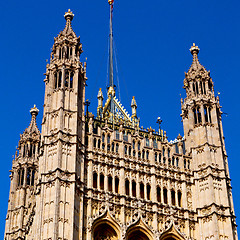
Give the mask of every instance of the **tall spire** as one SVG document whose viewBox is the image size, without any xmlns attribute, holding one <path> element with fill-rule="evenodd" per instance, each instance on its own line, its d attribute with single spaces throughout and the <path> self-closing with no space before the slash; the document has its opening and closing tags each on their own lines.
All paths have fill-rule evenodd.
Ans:
<svg viewBox="0 0 240 240">
<path fill-rule="evenodd" d="M 113 4 L 114 0 L 108 0 L 108 2 L 110 6 L 110 30 L 109 35 L 110 39 L 109 42 L 110 40 L 109 49 L 110 47 L 109 52 L 109 87 L 112 88 L 110 87 L 114 88 L 113 77 L 113 28 L 112 24 L 113 12 Z"/>
</svg>

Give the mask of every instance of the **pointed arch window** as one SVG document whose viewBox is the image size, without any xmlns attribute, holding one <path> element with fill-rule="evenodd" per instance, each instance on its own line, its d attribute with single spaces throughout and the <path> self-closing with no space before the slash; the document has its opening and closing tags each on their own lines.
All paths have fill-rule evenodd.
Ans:
<svg viewBox="0 0 240 240">
<path fill-rule="evenodd" d="M 142 183 L 140 183 L 140 197 L 143 198 L 144 198 L 144 184 Z"/>
<path fill-rule="evenodd" d="M 103 190 L 104 190 L 104 176 L 102 173 L 100 176 L 100 189 Z"/>
<path fill-rule="evenodd" d="M 160 202 L 161 202 L 161 190 L 159 186 L 157 188 L 157 201 Z"/>
<path fill-rule="evenodd" d="M 97 182 L 98 176 L 96 172 L 94 173 L 93 174 L 93 188 L 97 188 Z"/>
<path fill-rule="evenodd" d="M 181 207 L 182 207 L 182 195 L 181 191 L 178 191 L 178 206 Z"/>
<path fill-rule="evenodd" d="M 147 188 L 147 200 L 151 200 L 151 187 L 148 183 Z"/>
<path fill-rule="evenodd" d="M 167 196 L 167 189 L 165 187 L 163 190 L 164 203 L 167 204 L 168 203 Z"/>
<path fill-rule="evenodd" d="M 172 205 L 174 205 L 175 207 L 176 203 L 175 192 L 174 190 L 171 190 L 171 197 Z"/>
<path fill-rule="evenodd" d="M 129 195 L 129 180 L 126 180 L 125 183 L 125 194 L 128 195 Z"/>
<path fill-rule="evenodd" d="M 112 177 L 110 176 L 108 176 L 108 191 L 112 191 Z"/>
<path fill-rule="evenodd" d="M 117 177 L 115 177 L 115 193 L 119 193 L 119 178 Z"/>
<path fill-rule="evenodd" d="M 132 181 L 132 196 L 135 197 L 136 197 L 136 182 L 134 181 Z"/>
</svg>

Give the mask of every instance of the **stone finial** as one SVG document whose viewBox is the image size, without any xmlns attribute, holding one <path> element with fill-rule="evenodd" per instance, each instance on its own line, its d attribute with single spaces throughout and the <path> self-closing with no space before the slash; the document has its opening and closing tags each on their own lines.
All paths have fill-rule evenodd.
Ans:
<svg viewBox="0 0 240 240">
<path fill-rule="evenodd" d="M 66 11 L 64 16 L 66 20 L 68 20 L 72 21 L 72 20 L 74 16 L 74 15 L 70 9 L 69 8 L 67 13 Z"/>
<path fill-rule="evenodd" d="M 103 99 L 102 87 L 101 89 L 100 87 L 98 93 L 97 98 L 99 99 Z"/>
<path fill-rule="evenodd" d="M 112 5 L 114 1 L 115 0 L 108 0 L 109 5 Z"/>
<path fill-rule="evenodd" d="M 181 137 L 180 132 L 177 138 L 177 140 L 182 140 L 182 135 Z"/>
<path fill-rule="evenodd" d="M 131 103 L 131 107 L 135 106 L 136 108 L 137 106 L 137 102 L 136 104 L 135 96 L 133 96 L 132 99 Z"/>
<path fill-rule="evenodd" d="M 199 53 L 200 49 L 199 47 L 194 44 L 196 43 L 193 43 L 193 46 L 189 49 L 192 55 L 197 54 Z"/>
<path fill-rule="evenodd" d="M 33 116 L 37 116 L 39 112 L 39 110 L 36 106 L 35 103 L 33 108 L 31 108 L 30 112 L 32 116 L 35 115 Z"/>
</svg>

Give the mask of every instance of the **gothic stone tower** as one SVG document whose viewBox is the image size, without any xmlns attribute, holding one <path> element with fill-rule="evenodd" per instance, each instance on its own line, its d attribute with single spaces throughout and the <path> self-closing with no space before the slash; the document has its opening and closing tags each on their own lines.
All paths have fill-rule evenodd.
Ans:
<svg viewBox="0 0 240 240">
<path fill-rule="evenodd" d="M 199 48 L 194 44 L 190 50 L 193 56 L 193 62 L 189 70 L 185 75 L 184 86 L 187 96 L 182 105 L 182 115 L 184 130 L 186 141 L 186 152 L 192 157 L 193 179 L 194 183 L 193 190 L 193 206 L 197 214 L 198 230 L 204 239 L 237 239 L 236 232 L 236 228 L 233 204 L 228 166 L 227 156 L 225 148 L 221 116 L 222 113 L 220 109 L 219 97 L 215 97 L 214 92 L 213 82 L 208 71 L 200 64 L 198 58 Z"/>
<path fill-rule="evenodd" d="M 50 61 L 46 70 L 44 110 L 41 135 L 36 125 L 36 116 L 38 111 L 35 107 L 31 110 L 32 118 L 30 125 L 21 136 L 17 153 L 12 165 L 10 194 L 5 233 L 5 240 L 25 239 L 30 240 L 136 240 L 238 240 L 236 227 L 222 126 L 219 98 L 214 95 L 213 83 L 209 73 L 198 61 L 198 47 L 194 45 L 191 49 L 193 62 L 185 77 L 184 84 L 186 91 L 186 97 L 182 104 L 182 115 L 184 130 L 184 137 L 179 135 L 174 141 L 168 141 L 165 130 L 156 131 L 150 127 L 146 129 L 139 127 L 136 98 L 132 97 L 131 106 L 132 112 L 131 117 L 116 97 L 112 74 L 105 104 L 103 93 L 99 89 L 97 115 L 84 110 L 85 101 L 86 65 L 80 62 L 82 47 L 80 40 L 72 30 L 71 23 L 74 14 L 70 10 L 65 14 L 66 24 L 65 29 L 55 38 Z M 113 1 L 109 1 L 111 13 Z"/>
<path fill-rule="evenodd" d="M 38 178 L 39 164 L 38 159 L 40 143 L 40 132 L 36 124 L 36 117 L 39 111 L 35 106 L 30 110 L 32 117 L 31 122 L 29 126 L 20 137 L 20 139 L 16 154 L 12 164 L 12 168 L 10 177 L 11 181 L 9 198 L 8 209 L 6 220 L 5 235 L 5 240 L 16 239 L 24 239 L 24 236 L 28 235 L 29 237 L 33 237 L 33 233 L 31 228 L 33 220 L 35 214 L 36 200 L 35 194 L 36 188 L 36 183 Z"/>
</svg>

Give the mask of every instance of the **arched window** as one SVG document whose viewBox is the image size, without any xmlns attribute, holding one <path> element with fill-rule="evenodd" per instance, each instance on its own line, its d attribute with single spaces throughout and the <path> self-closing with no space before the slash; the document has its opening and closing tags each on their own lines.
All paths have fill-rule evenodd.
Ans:
<svg viewBox="0 0 240 240">
<path fill-rule="evenodd" d="M 59 59 L 63 58 L 62 57 L 62 51 L 60 47 L 59 52 Z"/>
<path fill-rule="evenodd" d="M 139 150 L 138 155 L 138 159 L 142 158 L 141 157 L 141 152 Z"/>
<path fill-rule="evenodd" d="M 146 159 L 149 160 L 149 151 L 146 151 Z"/>
<path fill-rule="evenodd" d="M 149 142 L 149 138 L 146 138 L 146 146 L 149 147 L 150 143 Z"/>
<path fill-rule="evenodd" d="M 145 159 L 145 151 L 143 149 L 142 154 L 142 159 Z"/>
<path fill-rule="evenodd" d="M 162 151 L 162 155 L 165 156 L 165 148 L 163 147 Z"/>
<path fill-rule="evenodd" d="M 184 167 L 186 170 L 186 159 L 184 159 Z"/>
<path fill-rule="evenodd" d="M 171 159 L 169 157 L 168 162 L 168 166 L 171 166 Z"/>
<path fill-rule="evenodd" d="M 104 144 L 105 138 L 105 134 L 102 134 L 102 141 Z"/>
<path fill-rule="evenodd" d="M 182 207 L 182 194 L 179 190 L 178 192 L 178 206 L 181 207 Z"/>
<path fill-rule="evenodd" d="M 128 195 L 129 195 L 129 180 L 126 180 L 125 183 L 125 194 Z"/>
<path fill-rule="evenodd" d="M 132 148 L 135 149 L 135 141 L 133 140 L 132 144 Z"/>
<path fill-rule="evenodd" d="M 98 148 L 100 149 L 101 144 L 101 140 L 99 138 L 98 143 Z"/>
<path fill-rule="evenodd" d="M 179 164 L 179 158 L 176 158 L 176 165 L 178 168 Z"/>
<path fill-rule="evenodd" d="M 151 200 L 151 188 L 149 184 L 147 186 L 147 200 Z"/>
<path fill-rule="evenodd" d="M 97 184 L 98 176 L 96 172 L 94 173 L 93 174 L 93 188 L 97 188 Z"/>
<path fill-rule="evenodd" d="M 168 203 L 167 194 L 167 189 L 164 188 L 163 191 L 164 203 L 167 204 Z"/>
<path fill-rule="evenodd" d="M 157 163 L 157 159 L 158 155 L 155 151 L 155 160 Z"/>
<path fill-rule="evenodd" d="M 136 155 L 136 153 L 134 149 L 133 151 L 133 157 L 137 156 Z"/>
<path fill-rule="evenodd" d="M 61 86 L 62 78 L 62 73 L 60 70 L 58 73 L 58 88 L 62 87 Z"/>
<path fill-rule="evenodd" d="M 54 75 L 55 89 L 58 87 L 58 75 L 56 71 Z"/>
<path fill-rule="evenodd" d="M 161 202 L 161 190 L 159 186 L 157 188 L 157 201 L 160 202 Z"/>
<path fill-rule="evenodd" d="M 158 145 L 157 147 L 157 140 L 155 138 L 153 141 L 153 148 L 157 149 Z"/>
<path fill-rule="evenodd" d="M 163 157 L 163 164 L 166 164 L 166 159 L 167 158 Z"/>
<path fill-rule="evenodd" d="M 105 145 L 106 144 L 102 143 L 102 150 L 105 150 Z"/>
<path fill-rule="evenodd" d="M 20 168 L 18 171 L 18 186 L 23 186 L 24 182 L 24 172 L 25 174 L 24 168 Z"/>
<path fill-rule="evenodd" d="M 130 157 L 131 155 L 131 147 L 129 147 L 129 153 L 128 153 Z"/>
<path fill-rule="evenodd" d="M 112 191 L 112 177 L 110 176 L 108 176 L 108 191 Z"/>
<path fill-rule="evenodd" d="M 170 158 L 170 149 L 168 147 L 168 158 Z"/>
<path fill-rule="evenodd" d="M 117 130 L 115 131 L 116 135 L 116 139 L 119 140 L 119 130 Z"/>
<path fill-rule="evenodd" d="M 114 143 L 112 143 L 112 152 L 114 152 Z"/>
<path fill-rule="evenodd" d="M 190 160 L 188 160 L 188 169 L 190 169 Z"/>
<path fill-rule="evenodd" d="M 115 177 L 115 193 L 119 193 L 119 178 L 117 177 Z"/>
<path fill-rule="evenodd" d="M 69 77 L 69 70 L 65 70 L 65 75 L 64 86 L 67 87 L 68 87 Z"/>
<path fill-rule="evenodd" d="M 97 142 L 96 138 L 94 138 L 94 148 L 96 148 Z"/>
<path fill-rule="evenodd" d="M 132 181 L 132 196 L 135 197 L 136 197 L 136 182 L 134 181 Z"/>
<path fill-rule="evenodd" d="M 159 153 L 159 163 L 161 163 L 161 153 Z"/>
<path fill-rule="evenodd" d="M 174 205 L 175 207 L 176 203 L 175 192 L 174 190 L 171 190 L 171 197 L 172 205 Z"/>
<path fill-rule="evenodd" d="M 140 151 L 140 142 L 138 142 L 138 151 Z"/>
<path fill-rule="evenodd" d="M 125 155 L 127 155 L 127 146 L 125 144 Z"/>
<path fill-rule="evenodd" d="M 104 190 L 104 176 L 102 173 L 100 176 L 100 189 L 103 190 Z"/>
<path fill-rule="evenodd" d="M 172 164 L 174 167 L 175 163 L 175 159 L 176 158 L 172 157 Z"/>
<path fill-rule="evenodd" d="M 119 149 L 119 144 L 117 142 L 116 147 L 116 153 L 118 153 Z"/>
<path fill-rule="evenodd" d="M 108 144 L 107 147 L 107 151 L 110 152 L 110 144 Z"/>
<path fill-rule="evenodd" d="M 74 74 L 75 73 L 71 72 L 70 77 L 70 88 L 73 88 L 73 80 Z"/>
<path fill-rule="evenodd" d="M 110 135 L 108 133 L 107 138 L 107 142 L 109 145 L 110 141 Z"/>
<path fill-rule="evenodd" d="M 142 183 L 140 183 L 140 197 L 143 198 L 144 198 L 144 184 Z"/>
</svg>

